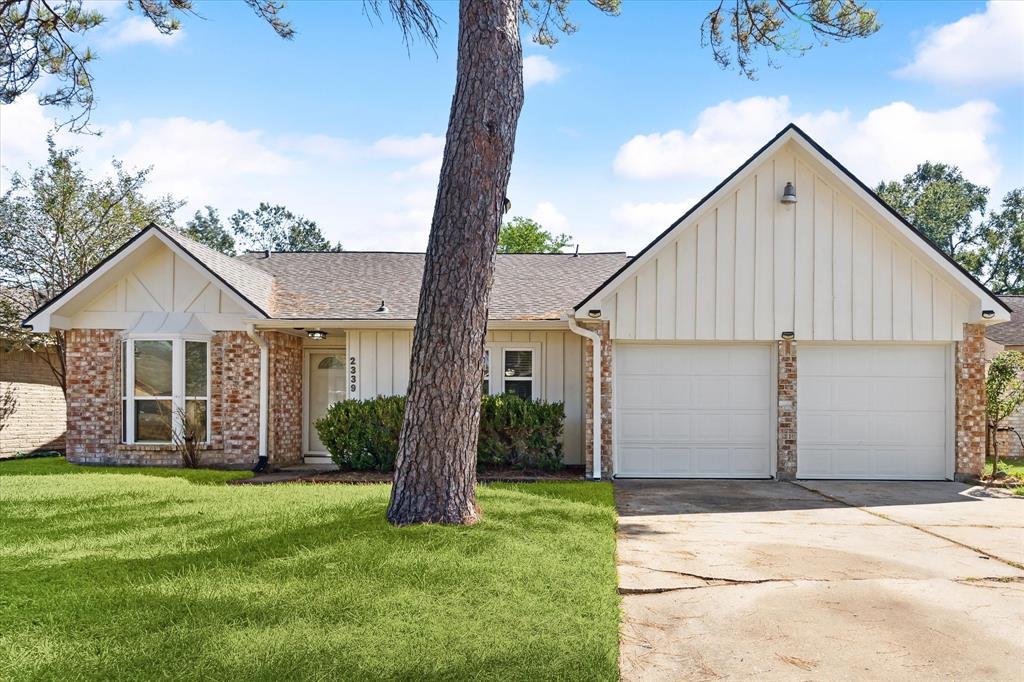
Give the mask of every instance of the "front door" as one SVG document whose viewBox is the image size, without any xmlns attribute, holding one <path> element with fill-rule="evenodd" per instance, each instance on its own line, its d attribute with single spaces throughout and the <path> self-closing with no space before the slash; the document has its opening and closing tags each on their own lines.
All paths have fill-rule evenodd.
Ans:
<svg viewBox="0 0 1024 682">
<path fill-rule="evenodd" d="M 309 353 L 308 412 L 308 449 L 310 454 L 327 454 L 327 450 L 321 441 L 315 427 L 315 422 L 325 415 L 330 405 L 346 398 L 345 368 L 345 354 L 343 349 L 329 352 L 313 352 Z"/>
</svg>

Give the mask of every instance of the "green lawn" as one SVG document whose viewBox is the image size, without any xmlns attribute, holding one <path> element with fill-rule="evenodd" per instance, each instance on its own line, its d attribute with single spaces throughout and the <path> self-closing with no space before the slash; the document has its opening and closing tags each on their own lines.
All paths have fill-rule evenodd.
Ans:
<svg viewBox="0 0 1024 682">
<path fill-rule="evenodd" d="M 82 474 L 112 474 L 184 479 L 197 484 L 221 484 L 227 481 L 250 478 L 254 475 L 251 471 L 239 470 L 230 471 L 224 470 L 151 467 L 82 466 L 69 463 L 62 457 L 46 457 L 42 458 L 14 459 L 0 460 L 0 476 L 29 475 Z"/>
<path fill-rule="evenodd" d="M 1005 472 L 1008 476 L 1012 476 L 1018 479 L 1024 479 L 1024 458 L 1010 458 L 1008 459 L 1000 459 L 999 470 Z M 990 459 L 986 461 L 985 474 L 991 473 L 992 460 Z M 1014 494 L 1024 496 L 1024 485 L 1014 489 Z"/>
<path fill-rule="evenodd" d="M 618 601 L 614 557 L 615 515 L 610 485 L 579 482 L 481 486 L 479 496 L 485 519 L 475 527 L 390 527 L 384 519 L 388 485 L 311 485 L 234 486 L 196 485 L 195 472 L 176 471 L 176 478 L 136 469 L 68 476 L 81 468 L 54 460 L 0 462 L 0 679 L 347 679 L 360 678 L 457 679 L 614 679 L 617 674 Z"/>
</svg>

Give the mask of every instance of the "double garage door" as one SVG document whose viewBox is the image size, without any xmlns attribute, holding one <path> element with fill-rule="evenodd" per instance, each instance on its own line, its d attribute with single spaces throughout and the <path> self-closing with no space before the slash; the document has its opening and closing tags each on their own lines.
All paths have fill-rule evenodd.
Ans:
<svg viewBox="0 0 1024 682">
<path fill-rule="evenodd" d="M 768 478 L 774 474 L 775 413 L 774 344 L 714 344 L 702 345 L 616 344 L 616 474 L 623 477 Z M 947 346 L 799 344 L 798 349 L 798 476 L 804 478 L 943 479 L 950 475 L 948 451 L 951 387 Z"/>
</svg>

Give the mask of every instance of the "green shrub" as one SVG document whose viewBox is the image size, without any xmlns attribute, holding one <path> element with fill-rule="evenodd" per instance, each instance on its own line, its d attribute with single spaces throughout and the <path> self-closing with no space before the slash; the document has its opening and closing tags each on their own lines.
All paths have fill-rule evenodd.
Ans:
<svg viewBox="0 0 1024 682">
<path fill-rule="evenodd" d="M 548 403 L 525 400 L 514 395 L 483 396 L 477 461 L 479 466 L 507 466 L 530 470 L 556 470 L 562 466 L 562 435 L 564 423 L 564 405 L 559 402 Z M 332 404 L 326 415 L 314 423 L 320 439 L 338 465 L 348 469 L 388 471 L 394 468 L 405 401 L 403 396 L 381 397 L 365 400 L 346 400 Z"/>
</svg>

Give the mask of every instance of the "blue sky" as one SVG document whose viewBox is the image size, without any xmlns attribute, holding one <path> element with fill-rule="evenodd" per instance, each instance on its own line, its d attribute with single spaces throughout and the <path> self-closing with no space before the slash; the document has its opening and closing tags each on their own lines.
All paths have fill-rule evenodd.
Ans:
<svg viewBox="0 0 1024 682">
<path fill-rule="evenodd" d="M 528 82 L 509 192 L 514 213 L 535 217 L 551 229 L 571 233 L 584 250 L 638 250 L 786 123 L 794 119 L 868 183 L 900 177 L 924 159 L 959 164 L 970 178 L 993 187 L 993 199 L 1024 181 L 1024 12 L 1012 5 L 977 2 L 877 2 L 883 29 L 867 40 L 814 48 L 802 57 L 779 57 L 777 70 L 763 64 L 756 82 L 719 68 L 699 42 L 699 25 L 712 2 L 625 2 L 621 16 L 607 17 L 580 0 L 571 8 L 580 30 L 551 49 L 534 45 L 524 31 Z M 283 204 L 317 221 L 326 234 L 353 249 L 422 249 L 425 244 L 454 79 L 457 5 L 436 2 L 443 20 L 437 54 L 421 43 L 407 51 L 390 20 L 368 22 L 359 3 L 294 2 L 285 11 L 297 31 L 294 41 L 282 41 L 241 3 L 195 0 L 199 17 L 184 17 L 182 31 L 170 39 L 159 37 L 120 3 L 95 2 L 110 18 L 89 42 L 101 57 L 94 70 L 98 104 L 93 120 L 102 137 L 59 136 L 61 143 L 81 146 L 83 162 L 101 172 L 113 155 L 136 167 L 153 166 L 151 189 L 188 200 L 182 219 L 207 202 L 226 214 L 265 201 Z M 42 109 L 29 96 L 0 110 L 0 155 L 4 177 L 44 158 L 46 132 L 61 112 Z"/>
</svg>

